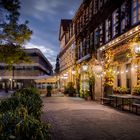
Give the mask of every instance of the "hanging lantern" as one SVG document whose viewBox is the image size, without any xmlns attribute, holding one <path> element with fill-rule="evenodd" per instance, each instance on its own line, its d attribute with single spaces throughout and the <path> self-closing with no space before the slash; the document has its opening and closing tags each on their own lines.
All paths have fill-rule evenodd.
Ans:
<svg viewBox="0 0 140 140">
<path fill-rule="evenodd" d="M 137 42 L 134 46 L 134 50 L 136 54 L 140 54 L 140 41 L 138 44 Z"/>
<path fill-rule="evenodd" d="M 82 69 L 85 73 L 88 69 L 88 64 L 87 66 L 86 64 L 82 66 Z"/>
</svg>

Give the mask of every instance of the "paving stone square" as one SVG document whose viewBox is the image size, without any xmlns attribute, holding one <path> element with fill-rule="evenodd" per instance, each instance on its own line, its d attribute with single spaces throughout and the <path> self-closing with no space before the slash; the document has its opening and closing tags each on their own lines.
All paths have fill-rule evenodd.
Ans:
<svg viewBox="0 0 140 140">
<path fill-rule="evenodd" d="M 42 120 L 46 122 L 50 122 L 52 126 L 51 130 L 52 134 L 52 139 L 55 140 L 140 140 L 140 116 L 126 112 L 123 112 L 107 106 L 102 105 L 96 102 L 90 101 L 86 101 L 80 98 L 64 97 L 60 97 L 54 96 L 56 97 L 43 98 L 44 105 L 43 110 Z"/>
</svg>

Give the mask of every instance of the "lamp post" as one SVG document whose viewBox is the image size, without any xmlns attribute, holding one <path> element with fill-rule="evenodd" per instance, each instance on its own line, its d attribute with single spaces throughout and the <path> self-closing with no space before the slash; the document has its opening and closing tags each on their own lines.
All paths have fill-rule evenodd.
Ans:
<svg viewBox="0 0 140 140">
<path fill-rule="evenodd" d="M 71 77 L 72 83 L 73 81 L 75 85 L 74 78 L 75 72 L 74 68 L 71 72 L 72 78 Z"/>
</svg>

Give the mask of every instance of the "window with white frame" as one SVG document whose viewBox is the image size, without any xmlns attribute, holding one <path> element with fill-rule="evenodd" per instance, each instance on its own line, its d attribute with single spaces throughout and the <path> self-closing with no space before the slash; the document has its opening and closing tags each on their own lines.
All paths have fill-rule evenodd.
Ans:
<svg viewBox="0 0 140 140">
<path fill-rule="evenodd" d="M 129 24 L 129 19 L 130 21 L 129 16 L 129 11 L 127 10 L 128 8 L 128 6 L 126 2 L 122 4 L 121 9 L 121 33 L 123 33 L 127 28 Z"/>
<path fill-rule="evenodd" d="M 118 29 L 119 25 L 119 10 L 117 9 L 113 12 L 112 17 L 112 36 L 115 37 L 119 32 L 119 27 Z"/>
<path fill-rule="evenodd" d="M 83 44 L 82 40 L 80 43 L 80 51 L 79 58 L 82 58 Z"/>
<path fill-rule="evenodd" d="M 99 27 L 99 41 L 100 47 L 103 43 L 103 25 L 102 23 Z"/>
<path fill-rule="evenodd" d="M 98 6 L 100 10 L 102 8 L 103 4 L 103 0 L 98 0 L 98 4 L 100 6 Z"/>
<path fill-rule="evenodd" d="M 89 48 L 90 42 L 90 36 L 88 35 L 86 39 L 86 56 L 89 52 L 89 50 L 90 46 Z"/>
<path fill-rule="evenodd" d="M 105 42 L 108 42 L 111 38 L 111 19 L 109 17 L 105 22 Z"/>
<path fill-rule="evenodd" d="M 94 45 L 93 44 L 93 31 L 90 35 L 90 46 Z"/>
<path fill-rule="evenodd" d="M 100 36 L 99 28 L 96 28 L 94 31 L 94 45 L 95 49 L 99 46 L 99 42 Z"/>
<path fill-rule="evenodd" d="M 125 19 L 125 2 L 121 7 L 121 34 L 125 29 L 126 22 Z"/>
<path fill-rule="evenodd" d="M 98 0 L 94 0 L 94 13 L 95 15 L 98 11 Z"/>
<path fill-rule="evenodd" d="M 80 59 L 80 42 L 78 41 L 76 51 L 77 49 L 76 57 L 77 55 L 77 59 Z"/>
<path fill-rule="evenodd" d="M 89 20 L 91 20 L 93 12 L 93 2 L 91 0 L 89 8 Z"/>
<path fill-rule="evenodd" d="M 82 57 L 84 57 L 86 53 L 86 39 L 84 37 L 82 47 Z"/>
<path fill-rule="evenodd" d="M 89 8 L 87 6 L 86 11 L 86 24 L 88 22 L 89 18 Z"/>
<path fill-rule="evenodd" d="M 137 24 L 140 20 L 140 0 L 132 0 L 132 25 Z"/>
</svg>

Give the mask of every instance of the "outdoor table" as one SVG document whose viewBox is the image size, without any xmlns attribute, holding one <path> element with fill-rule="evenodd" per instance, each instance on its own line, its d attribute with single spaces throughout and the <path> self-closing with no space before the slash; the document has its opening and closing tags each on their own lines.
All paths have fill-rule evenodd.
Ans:
<svg viewBox="0 0 140 140">
<path fill-rule="evenodd" d="M 132 98 L 132 105 L 131 103 L 132 110 L 131 110 L 133 113 L 133 109 L 135 106 L 136 110 L 136 114 L 138 114 L 138 108 L 140 108 L 140 96 L 137 96 L 133 95 Z"/>
<path fill-rule="evenodd" d="M 130 111 L 131 104 L 130 103 L 132 99 L 132 96 L 130 95 L 113 95 L 115 94 L 108 96 L 111 98 L 115 98 L 115 107 L 117 108 L 121 107 L 121 110 L 124 110 L 125 101 L 127 100 L 129 103 L 129 109 Z M 118 102 L 120 99 L 121 103 L 121 104 L 118 105 Z"/>
<path fill-rule="evenodd" d="M 140 96 L 132 95 L 133 100 L 134 99 L 136 99 L 140 100 Z"/>
</svg>

